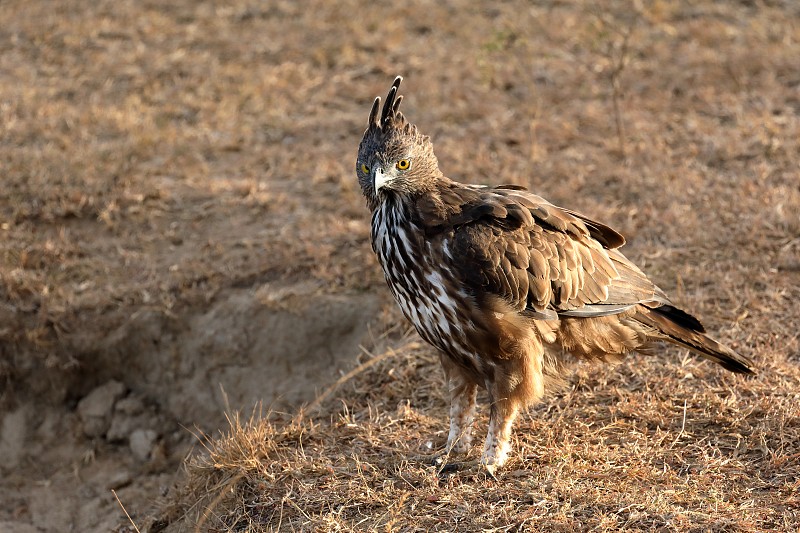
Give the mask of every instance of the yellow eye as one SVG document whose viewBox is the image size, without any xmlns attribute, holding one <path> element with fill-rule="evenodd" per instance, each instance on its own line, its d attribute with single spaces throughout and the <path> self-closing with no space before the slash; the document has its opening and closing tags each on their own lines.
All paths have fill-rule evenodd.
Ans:
<svg viewBox="0 0 800 533">
<path fill-rule="evenodd" d="M 399 170 L 407 170 L 410 166 L 410 161 L 406 159 L 401 159 L 403 160 L 399 160 L 396 164 L 396 168 Z"/>
<path fill-rule="evenodd" d="M 360 167 L 362 173 L 366 175 L 367 174 L 369 174 L 370 169 L 363 163 L 362 163 Z"/>
</svg>

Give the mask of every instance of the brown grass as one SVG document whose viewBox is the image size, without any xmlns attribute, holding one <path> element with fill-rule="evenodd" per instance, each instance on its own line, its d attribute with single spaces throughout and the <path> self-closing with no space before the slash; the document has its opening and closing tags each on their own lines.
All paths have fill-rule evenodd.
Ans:
<svg viewBox="0 0 800 533">
<path fill-rule="evenodd" d="M 796 391 L 800 373 L 750 380 L 731 376 L 690 359 L 684 360 L 677 371 L 655 360 L 637 360 L 635 373 L 627 364 L 610 370 L 583 366 L 570 390 L 530 412 L 517 428 L 514 457 L 496 482 L 470 472 L 438 478 L 435 469 L 416 457 L 440 449 L 445 439 L 446 412 L 437 358 L 424 346 L 416 342 L 404 345 L 394 356 L 369 368 L 341 389 L 340 398 L 327 402 L 323 414 L 312 419 L 258 416 L 246 421 L 233 419 L 229 432 L 188 463 L 186 484 L 152 529 L 177 520 L 189 531 L 198 524 L 202 531 L 342 530 L 423 531 L 541 530 L 792 531 L 800 521 L 800 467 L 800 425 L 796 413 L 799 397 Z M 485 431 L 484 416 L 477 423 Z"/>
<path fill-rule="evenodd" d="M 427 3 L 293 2 L 71 2 L 5 2 L 0 13 L 0 157 L 3 169 L 0 209 L 0 379 L 16 386 L 35 374 L 87 365 L 96 341 L 138 308 L 178 314 L 185 306 L 202 306 L 221 288 L 279 279 L 317 279 L 328 289 L 386 290 L 368 244 L 368 222 L 353 174 L 353 160 L 371 100 L 403 73 L 406 115 L 433 138 L 443 170 L 451 177 L 473 182 L 515 182 L 615 226 L 630 239 L 626 252 L 681 304 L 700 315 L 717 337 L 756 359 L 760 376 L 747 381 L 667 349 L 659 360 L 637 357 L 617 367 L 581 367 L 570 389 L 538 406 L 518 424 L 513 461 L 496 482 L 458 475 L 439 480 L 432 469 L 409 458 L 442 445 L 446 423 L 441 379 L 432 350 L 395 333 L 396 352 L 343 385 L 311 419 L 274 416 L 239 422 L 188 464 L 185 485 L 172 496 L 159 520 L 177 529 L 232 530 L 543 530 L 792 531 L 800 527 L 800 396 L 800 236 L 800 75 L 800 12 L 794 2 L 612 2 L 600 11 L 592 2 Z"/>
</svg>

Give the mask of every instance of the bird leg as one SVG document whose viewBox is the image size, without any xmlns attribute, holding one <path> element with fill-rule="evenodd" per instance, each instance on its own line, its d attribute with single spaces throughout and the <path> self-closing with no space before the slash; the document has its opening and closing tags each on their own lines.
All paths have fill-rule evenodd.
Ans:
<svg viewBox="0 0 800 533">
<path fill-rule="evenodd" d="M 489 425 L 483 453 L 480 461 L 488 473 L 493 477 L 496 470 L 506 462 L 510 446 L 511 429 L 514 421 L 520 410 L 520 403 L 507 396 L 497 397 L 490 388 L 489 392 L 491 403 Z"/>
<path fill-rule="evenodd" d="M 477 393 L 477 386 L 459 376 L 454 379 L 448 379 L 451 399 L 450 412 L 450 428 L 447 443 L 443 452 L 438 452 L 433 455 L 425 455 L 415 458 L 420 461 L 425 462 L 440 469 L 440 473 L 451 473 L 462 469 L 462 465 L 450 462 L 450 455 L 455 454 L 459 455 L 465 454 L 470 450 L 472 443 L 472 425 Z"/>
<path fill-rule="evenodd" d="M 477 386 L 459 374 L 454 372 L 449 376 L 448 383 L 451 401 L 450 408 L 450 427 L 446 449 L 447 454 L 453 452 L 459 454 L 468 453 L 472 443 L 472 425 L 476 400 Z"/>
</svg>

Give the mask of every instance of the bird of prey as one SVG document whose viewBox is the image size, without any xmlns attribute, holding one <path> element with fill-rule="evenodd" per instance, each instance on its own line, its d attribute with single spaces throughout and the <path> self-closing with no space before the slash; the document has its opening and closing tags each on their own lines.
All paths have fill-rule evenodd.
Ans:
<svg viewBox="0 0 800 533">
<path fill-rule="evenodd" d="M 608 362 L 619 361 L 631 352 L 653 353 L 653 344 L 662 340 L 685 347 L 733 372 L 753 374 L 753 362 L 706 335 L 699 320 L 673 305 L 666 294 L 618 250 L 626 241 L 616 230 L 574 211 L 556 206 L 518 185 L 487 186 L 464 184 L 448 179 L 439 168 L 432 144 L 398 109 L 403 97 L 397 93 L 402 78 L 397 76 L 382 107 L 380 96 L 374 100 L 357 156 L 356 174 L 371 215 L 371 241 L 390 289 L 402 312 L 425 340 L 439 350 L 450 393 L 450 428 L 445 453 L 465 453 L 471 445 L 471 428 L 477 387 L 486 388 L 490 402 L 489 427 L 480 463 L 491 476 L 507 459 L 512 423 L 520 411 L 540 399 L 546 391 L 563 382 L 571 358 Z"/>
</svg>

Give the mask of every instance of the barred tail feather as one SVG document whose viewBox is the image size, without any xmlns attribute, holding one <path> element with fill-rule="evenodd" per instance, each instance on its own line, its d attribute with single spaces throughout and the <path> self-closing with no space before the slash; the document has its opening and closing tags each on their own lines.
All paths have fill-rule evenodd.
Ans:
<svg viewBox="0 0 800 533">
<path fill-rule="evenodd" d="M 638 306 L 634 319 L 657 330 L 664 340 L 687 348 L 733 372 L 747 374 L 754 374 L 753 363 L 750 359 L 737 353 L 731 349 L 706 335 L 703 327 L 695 317 L 669 304 L 653 307 L 643 304 Z"/>
</svg>

